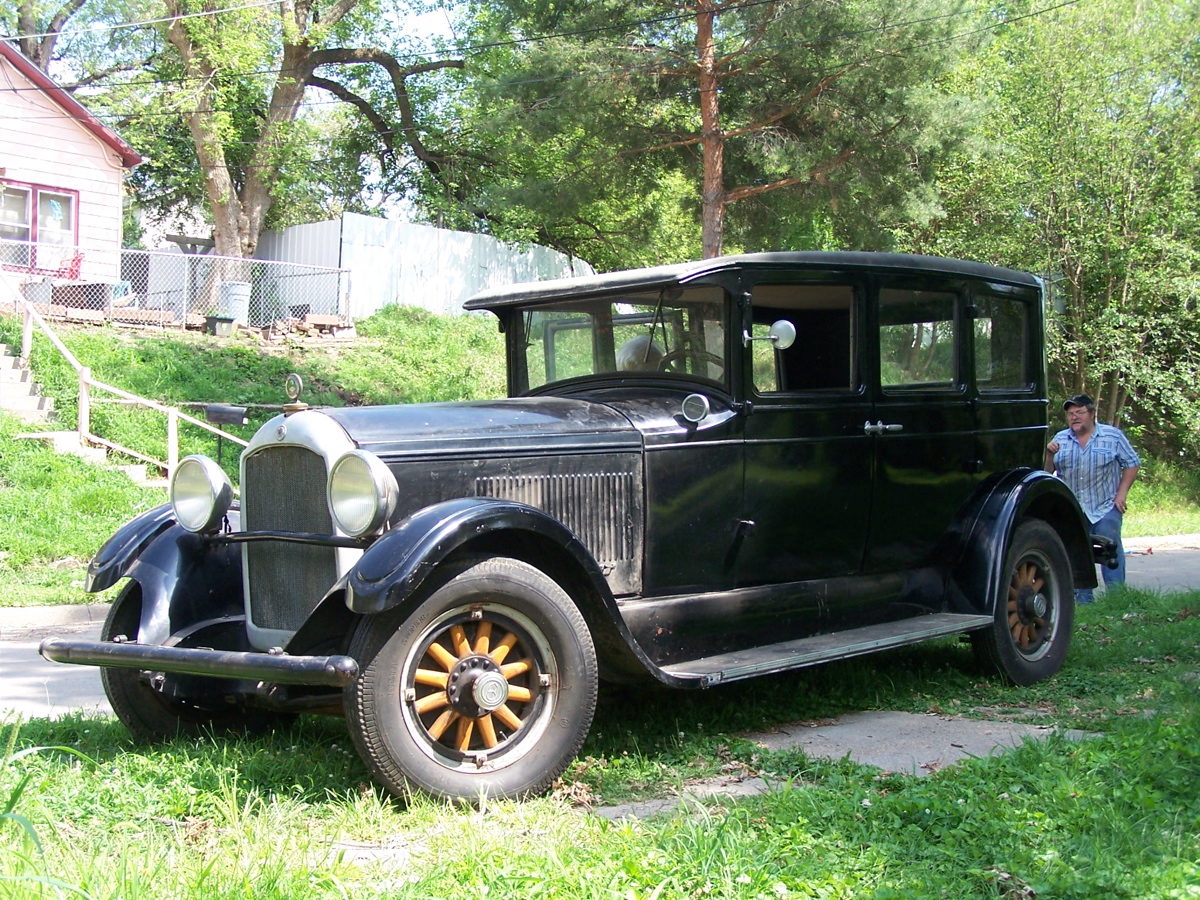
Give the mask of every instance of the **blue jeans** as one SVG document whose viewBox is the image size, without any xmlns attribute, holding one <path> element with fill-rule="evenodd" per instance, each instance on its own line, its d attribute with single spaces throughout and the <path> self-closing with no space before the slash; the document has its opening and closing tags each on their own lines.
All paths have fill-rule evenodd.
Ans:
<svg viewBox="0 0 1200 900">
<path fill-rule="evenodd" d="M 1091 525 L 1091 533 L 1107 537 L 1115 541 L 1117 546 L 1116 557 L 1118 564 L 1117 568 L 1111 569 L 1106 566 L 1100 566 L 1103 583 L 1107 586 L 1124 583 L 1126 579 L 1126 565 L 1125 554 L 1121 540 L 1122 515 L 1115 507 L 1099 520 Z M 1093 589 L 1077 589 L 1075 593 L 1076 604 L 1093 603 Z"/>
</svg>

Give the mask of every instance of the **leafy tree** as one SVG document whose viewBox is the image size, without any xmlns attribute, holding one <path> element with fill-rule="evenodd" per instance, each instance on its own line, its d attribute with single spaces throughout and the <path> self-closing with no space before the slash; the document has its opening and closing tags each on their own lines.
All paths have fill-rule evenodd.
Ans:
<svg viewBox="0 0 1200 900">
<path fill-rule="evenodd" d="M 472 10 L 472 43 L 490 48 L 473 61 L 472 110 L 457 110 L 468 127 L 466 144 L 478 152 L 460 157 L 467 186 L 458 212 L 484 220 L 488 229 L 527 228 L 534 222 L 542 240 L 595 260 L 598 245 L 619 240 L 624 252 L 656 244 L 653 229 L 662 217 L 644 209 L 644 198 L 655 196 L 671 221 L 685 211 L 699 222 L 702 255 L 722 253 L 728 233 L 747 249 L 785 246 L 826 234 L 835 220 L 831 241 L 884 242 L 888 236 L 874 226 L 881 212 L 927 217 L 937 201 L 925 185 L 934 159 L 962 133 L 967 116 L 937 85 L 960 42 L 949 40 L 955 28 L 970 30 L 954 2 L 925 0 L 898 7 L 885 0 L 791 3 L 774 0 L 480 0 Z"/>
<path fill-rule="evenodd" d="M 73 90 L 140 67 L 153 55 L 153 47 L 143 31 L 119 27 L 124 24 L 146 19 L 161 11 L 161 6 L 153 0 L 17 0 L 12 3 L 0 6 L 0 33 L 44 72 L 54 75 L 66 87 Z M 86 27 L 76 24 L 81 20 L 88 22 Z"/>
<path fill-rule="evenodd" d="M 396 156 L 410 155 L 436 175 L 439 157 L 425 148 L 411 93 L 411 82 L 425 74 L 463 65 L 460 60 L 415 58 L 403 63 L 392 51 L 375 44 L 387 24 L 403 17 L 400 6 L 367 0 L 335 0 L 327 5 L 308 0 L 283 0 L 276 4 L 229 4 L 219 0 L 67 0 L 57 7 L 38 0 L 21 0 L 16 11 L 0 21 L 43 68 L 56 61 L 81 74 L 77 83 L 105 88 L 90 96 L 90 105 L 116 115 L 123 135 L 152 159 L 134 177 L 140 193 L 159 213 L 204 200 L 213 221 L 217 254 L 250 257 L 277 201 L 299 198 L 302 203 L 274 221 L 278 222 L 330 199 L 361 195 L 371 175 L 351 153 L 359 148 L 341 141 L 345 121 L 338 115 L 306 114 L 316 96 L 328 97 L 367 120 L 378 136 L 382 169 Z M 119 57 L 120 41 L 109 42 L 110 64 L 70 43 L 65 64 L 55 54 L 63 39 L 91 32 L 71 22 L 104 23 L 136 14 L 156 20 L 158 31 L 144 27 L 138 34 L 158 40 L 157 52 L 146 58 Z M 390 92 L 384 104 L 369 102 L 355 88 L 370 79 L 370 70 L 382 71 Z M 318 174 L 350 180 L 348 189 L 323 189 Z M 323 150 L 328 166 L 312 165 Z M 123 75 L 136 65 L 143 69 L 138 76 Z"/>
<path fill-rule="evenodd" d="M 955 74 L 962 88 L 976 91 L 995 105 L 983 128 L 988 153 L 962 153 L 940 175 L 947 213 L 924 229 L 906 231 L 903 239 L 912 249 L 985 259 L 1045 273 L 1049 285 L 1051 338 L 1049 360 L 1061 397 L 1084 391 L 1098 397 L 1104 418 L 1118 422 L 1132 402 L 1139 421 L 1168 442 L 1200 443 L 1200 431 L 1177 423 L 1195 422 L 1200 411 L 1200 322 L 1196 318 L 1200 194 L 1195 161 L 1200 153 L 1200 119 L 1195 102 L 1199 5 L 1192 0 L 1147 4 L 1131 0 L 1109 0 L 1100 4 L 1068 5 L 1040 15 L 1027 4 L 1008 6 L 994 41 Z"/>
</svg>

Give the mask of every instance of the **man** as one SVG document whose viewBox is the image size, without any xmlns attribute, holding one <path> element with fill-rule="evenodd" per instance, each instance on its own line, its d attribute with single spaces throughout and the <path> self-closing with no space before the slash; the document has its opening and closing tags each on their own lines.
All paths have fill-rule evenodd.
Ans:
<svg viewBox="0 0 1200 900">
<path fill-rule="evenodd" d="M 1121 539 L 1121 528 L 1129 490 L 1138 475 L 1140 460 L 1120 428 L 1096 422 L 1094 401 L 1087 394 L 1079 394 L 1065 401 L 1063 407 L 1069 427 L 1059 432 L 1047 446 L 1044 459 L 1044 470 L 1056 473 L 1072 489 L 1091 524 L 1091 532 L 1113 539 L 1117 546 L 1117 568 L 1101 567 L 1105 586 L 1125 582 L 1125 557 Z M 1089 589 L 1076 590 L 1076 603 L 1093 603 L 1093 591 Z"/>
</svg>

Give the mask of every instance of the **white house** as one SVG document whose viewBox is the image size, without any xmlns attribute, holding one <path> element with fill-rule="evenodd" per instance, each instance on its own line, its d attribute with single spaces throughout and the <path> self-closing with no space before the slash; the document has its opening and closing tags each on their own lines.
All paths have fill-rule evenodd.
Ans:
<svg viewBox="0 0 1200 900">
<path fill-rule="evenodd" d="M 50 276 L 66 279 L 109 281 L 119 278 L 122 235 L 122 183 L 126 172 L 144 160 L 139 154 L 8 42 L 0 39 L 0 263 L 9 273 Z"/>
</svg>

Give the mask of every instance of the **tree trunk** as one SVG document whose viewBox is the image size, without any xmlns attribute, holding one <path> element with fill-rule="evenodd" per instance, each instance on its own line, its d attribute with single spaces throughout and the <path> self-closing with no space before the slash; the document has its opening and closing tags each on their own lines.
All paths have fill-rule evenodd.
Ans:
<svg viewBox="0 0 1200 900">
<path fill-rule="evenodd" d="M 703 179 L 702 212 L 702 254 L 705 259 L 720 256 L 722 252 L 724 218 L 727 199 L 725 191 L 723 166 L 724 138 L 720 124 L 720 109 L 713 34 L 716 13 L 714 0 L 700 0 L 698 5 L 697 28 L 698 78 L 702 131 Z"/>
</svg>

